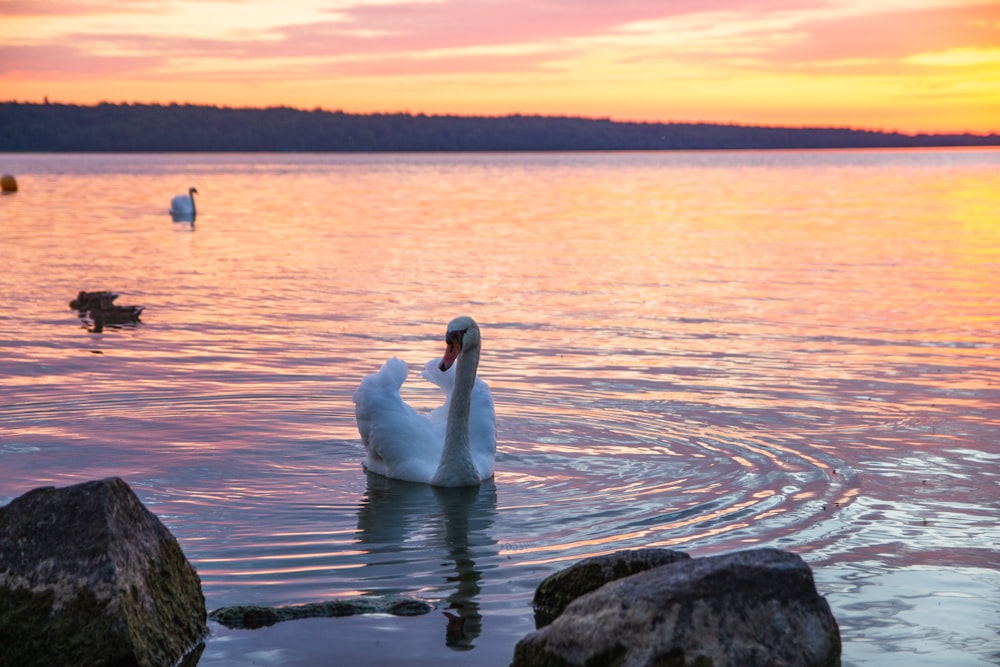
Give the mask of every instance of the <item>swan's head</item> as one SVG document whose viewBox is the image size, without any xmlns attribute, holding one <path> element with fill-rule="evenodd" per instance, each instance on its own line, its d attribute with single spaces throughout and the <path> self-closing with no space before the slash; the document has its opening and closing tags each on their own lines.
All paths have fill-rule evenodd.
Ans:
<svg viewBox="0 0 1000 667">
<path fill-rule="evenodd" d="M 478 347 L 480 340 L 480 334 L 478 326 L 472 318 L 463 315 L 451 321 L 448 326 L 446 336 L 446 350 L 439 367 L 441 371 L 447 371 L 455 362 L 460 354 L 465 350 Z"/>
<path fill-rule="evenodd" d="M 197 193 L 197 192 L 196 188 L 192 187 L 190 187 L 189 190 L 189 196 L 193 194 Z"/>
</svg>

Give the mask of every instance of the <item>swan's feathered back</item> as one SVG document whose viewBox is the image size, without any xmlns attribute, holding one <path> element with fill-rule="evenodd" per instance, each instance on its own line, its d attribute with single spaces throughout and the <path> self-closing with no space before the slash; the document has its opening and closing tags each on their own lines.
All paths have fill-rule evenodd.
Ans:
<svg viewBox="0 0 1000 667">
<path fill-rule="evenodd" d="M 176 220 L 188 220 L 193 221 L 196 214 L 196 210 L 193 195 L 197 193 L 197 189 L 190 187 L 187 195 L 183 194 L 176 195 L 172 198 L 170 212 L 171 216 Z"/>
<path fill-rule="evenodd" d="M 416 482 L 431 483 L 442 455 L 450 401 L 455 382 L 455 366 L 443 372 L 438 367 L 439 359 L 427 363 L 422 374 L 424 378 L 440 387 L 445 394 L 445 403 L 425 414 L 420 413 L 401 399 L 400 388 L 409 373 L 406 363 L 395 357 L 386 362 L 379 371 L 365 377 L 353 395 L 358 428 L 366 451 L 364 466 L 369 471 L 392 478 Z M 472 391 L 469 424 L 469 436 L 473 461 L 481 480 L 493 476 L 496 445 L 495 409 L 487 383 L 476 377 Z"/>
</svg>

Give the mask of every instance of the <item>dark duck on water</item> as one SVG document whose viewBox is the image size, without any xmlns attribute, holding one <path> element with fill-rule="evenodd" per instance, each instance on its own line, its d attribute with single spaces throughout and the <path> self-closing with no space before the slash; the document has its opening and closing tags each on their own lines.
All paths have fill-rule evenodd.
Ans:
<svg viewBox="0 0 1000 667">
<path fill-rule="evenodd" d="M 118 295 L 109 291 L 98 291 L 94 292 L 80 291 L 76 299 L 72 300 L 69 305 L 71 309 L 77 310 L 80 317 L 89 317 L 93 322 L 93 332 L 100 333 L 106 324 L 111 325 L 132 324 L 140 322 L 139 317 L 145 307 L 132 305 L 126 306 L 113 304 Z"/>
</svg>

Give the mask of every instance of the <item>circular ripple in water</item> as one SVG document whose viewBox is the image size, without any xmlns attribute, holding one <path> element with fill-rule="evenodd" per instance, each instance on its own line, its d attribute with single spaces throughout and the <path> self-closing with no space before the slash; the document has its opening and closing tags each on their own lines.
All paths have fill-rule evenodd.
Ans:
<svg viewBox="0 0 1000 667">
<path fill-rule="evenodd" d="M 845 464 L 790 434 L 782 436 L 739 426 L 713 425 L 689 406 L 655 401 L 597 401 L 587 409 L 571 405 L 559 419 L 538 419 L 526 414 L 505 423 L 506 433 L 523 444 L 508 444 L 498 461 L 497 483 L 501 505 L 518 516 L 523 535 L 504 544 L 504 549 L 536 563 L 570 560 L 618 549 L 650 546 L 711 549 L 712 544 L 737 541 L 748 546 L 780 538 L 821 517 L 825 507 L 848 501 L 852 476 Z"/>
</svg>

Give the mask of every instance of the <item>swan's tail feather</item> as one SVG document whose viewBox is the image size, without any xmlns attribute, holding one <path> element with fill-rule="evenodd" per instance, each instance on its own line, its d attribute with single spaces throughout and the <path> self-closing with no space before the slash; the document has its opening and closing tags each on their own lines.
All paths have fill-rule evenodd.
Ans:
<svg viewBox="0 0 1000 667">
<path fill-rule="evenodd" d="M 356 405 L 366 395 L 373 391 L 382 392 L 395 390 L 397 394 L 408 374 L 408 368 L 406 362 L 394 357 L 385 362 L 379 371 L 365 376 L 353 395 L 353 400 Z"/>
<path fill-rule="evenodd" d="M 385 362 L 380 370 L 364 377 L 352 396 L 356 407 L 355 412 L 359 431 L 369 457 L 379 458 L 377 448 L 371 442 L 378 427 L 378 415 L 387 410 L 392 411 L 398 409 L 401 400 L 399 396 L 399 390 L 408 373 L 407 364 L 394 356 Z M 370 467 L 370 461 L 366 461 L 366 466 Z"/>
<path fill-rule="evenodd" d="M 378 374 L 383 377 L 388 386 L 400 387 L 406 379 L 408 372 L 408 367 L 406 362 L 396 357 L 392 357 L 384 363 Z"/>
</svg>

